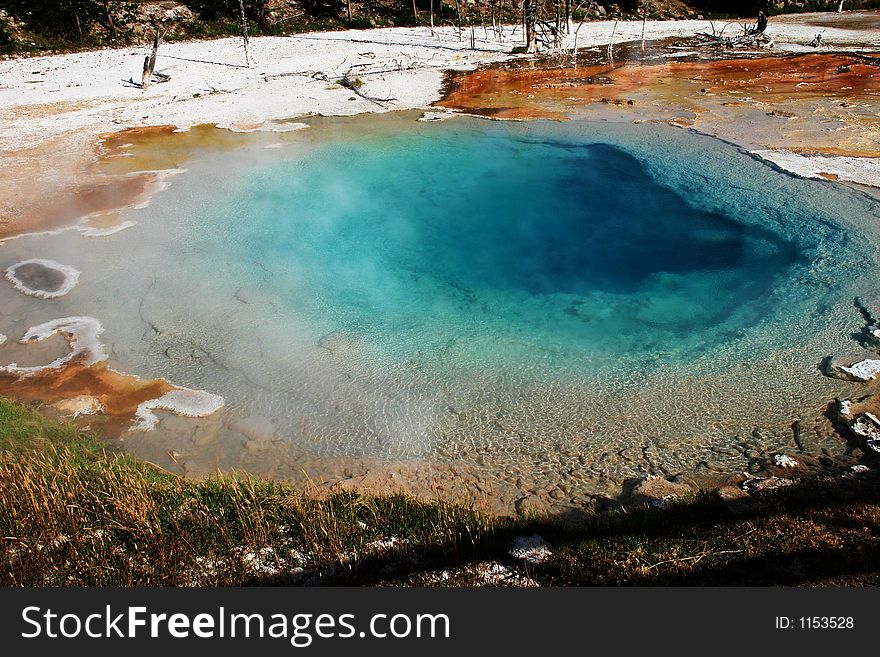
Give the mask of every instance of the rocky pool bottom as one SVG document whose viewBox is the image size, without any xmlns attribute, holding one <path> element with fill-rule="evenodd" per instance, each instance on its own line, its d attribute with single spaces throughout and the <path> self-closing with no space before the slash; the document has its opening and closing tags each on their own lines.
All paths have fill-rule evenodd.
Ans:
<svg viewBox="0 0 880 657">
<path fill-rule="evenodd" d="M 428 124 L 405 112 L 394 116 L 309 120 L 307 130 L 235 137 L 235 149 L 212 148 L 212 137 L 225 144 L 229 133 L 211 128 L 113 144 L 111 167 L 150 161 L 150 170 L 184 170 L 148 206 L 124 212 L 125 231 L 89 240 L 74 232 L 19 238 L 0 246 L 0 268 L 32 261 L 62 264 L 81 274 L 73 290 L 53 300 L 28 297 L 10 285 L 0 288 L 0 329 L 10 339 L 0 349 L 3 363 L 37 366 L 69 351 L 61 335 L 28 346 L 15 343 L 29 328 L 62 317 L 96 317 L 103 330 L 93 347 L 108 358 L 83 371 L 1 383 L 2 394 L 53 401 L 62 412 L 81 412 L 79 422 L 118 438 L 127 452 L 194 477 L 231 469 L 321 486 L 403 488 L 424 494 L 473 495 L 499 510 L 577 506 L 620 493 L 627 481 L 647 474 L 683 481 L 718 481 L 737 473 L 772 474 L 777 453 L 792 455 L 799 470 L 856 464 L 859 447 L 837 431 L 825 412 L 836 398 L 865 397 L 874 386 L 826 378 L 818 365 L 827 355 L 866 354 L 857 337 L 866 322 L 858 306 L 880 308 L 877 296 L 877 200 L 837 184 L 796 179 L 723 142 L 666 126 L 595 122 L 506 124 L 463 118 Z M 221 395 L 224 407 L 197 419 L 166 413 L 161 403 L 146 408 L 158 422 L 149 432 L 134 410 L 177 390 Z M 117 385 L 127 386 L 128 410 L 64 405 L 81 395 L 110 400 Z M 150 376 L 173 382 L 148 391 Z M 145 377 L 119 384 L 118 371 Z"/>
</svg>

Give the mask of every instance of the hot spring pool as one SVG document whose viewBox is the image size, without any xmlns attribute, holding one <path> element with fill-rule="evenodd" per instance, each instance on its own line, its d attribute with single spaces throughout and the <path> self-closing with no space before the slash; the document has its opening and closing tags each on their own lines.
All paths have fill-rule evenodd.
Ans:
<svg viewBox="0 0 880 657">
<path fill-rule="evenodd" d="M 291 135 L 255 138 L 253 146 L 220 155 L 207 149 L 147 207 L 126 213 L 137 225 L 110 237 L 88 240 L 71 233 L 19 239 L 0 247 L 0 266 L 39 256 L 71 265 L 83 272 L 72 293 L 48 304 L 2 288 L 1 331 L 13 338 L 28 326 L 64 315 L 90 315 L 102 320 L 113 366 L 143 376 L 156 376 L 223 395 L 228 403 L 218 420 L 198 421 L 167 417 L 152 434 L 128 434 L 130 449 L 158 460 L 171 446 L 205 469 L 232 466 L 283 477 L 305 460 L 334 458 L 467 463 L 502 489 L 546 481 L 576 491 L 600 491 L 647 471 L 669 476 L 705 468 L 734 471 L 747 467 L 749 449 L 772 450 L 791 443 L 791 422 L 803 419 L 808 441 L 816 451 L 840 439 L 810 432 L 810 420 L 849 385 L 823 377 L 816 366 L 827 354 L 852 352 L 861 319 L 852 299 L 878 302 L 878 203 L 866 195 L 832 183 L 794 179 L 724 142 L 667 126 L 579 122 L 514 124 L 462 118 L 429 125 L 406 116 L 315 120 L 311 128 Z"/>
</svg>

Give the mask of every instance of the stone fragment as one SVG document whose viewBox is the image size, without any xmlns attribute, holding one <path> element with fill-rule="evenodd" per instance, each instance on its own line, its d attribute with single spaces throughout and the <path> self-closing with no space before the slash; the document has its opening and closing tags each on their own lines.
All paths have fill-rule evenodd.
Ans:
<svg viewBox="0 0 880 657">
<path fill-rule="evenodd" d="M 773 464 L 778 467 L 785 468 L 791 468 L 796 467 L 799 465 L 798 461 L 791 457 L 784 454 L 775 454 L 773 457 Z"/>
<path fill-rule="evenodd" d="M 857 359 L 837 357 L 826 360 L 825 373 L 829 377 L 852 381 L 866 382 L 875 379 L 880 373 L 880 359 Z"/>
<path fill-rule="evenodd" d="M 742 482 L 741 486 L 744 491 L 751 494 L 774 490 L 792 485 L 795 482 L 791 479 L 772 476 L 770 477 L 756 477 L 750 478 Z"/>
<path fill-rule="evenodd" d="M 515 559 L 534 565 L 542 563 L 548 560 L 552 555 L 549 544 L 544 538 L 536 534 L 531 536 L 519 536 L 514 539 L 507 553 Z"/>
<path fill-rule="evenodd" d="M 715 491 L 715 495 L 724 505 L 727 509 L 733 513 L 742 513 L 749 510 L 755 506 L 755 501 L 749 493 L 737 486 L 727 485 L 719 488 Z"/>
<path fill-rule="evenodd" d="M 871 413 L 865 412 L 857 417 L 850 426 L 852 430 L 855 434 L 865 438 L 866 442 L 868 448 L 875 452 L 880 453 L 880 419 Z"/>
</svg>

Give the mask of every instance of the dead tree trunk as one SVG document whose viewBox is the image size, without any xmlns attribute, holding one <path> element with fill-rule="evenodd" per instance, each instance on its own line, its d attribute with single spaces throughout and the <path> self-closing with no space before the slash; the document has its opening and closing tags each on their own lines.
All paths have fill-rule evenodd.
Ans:
<svg viewBox="0 0 880 657">
<path fill-rule="evenodd" d="M 641 34 L 641 50 L 643 54 L 645 50 L 645 35 L 647 15 L 648 6 L 648 2 L 644 2 L 642 7 L 643 15 L 643 20 Z"/>
<path fill-rule="evenodd" d="M 414 19 L 416 25 L 419 25 L 419 18 L 417 9 L 416 0 L 412 0 L 412 5 L 413 9 Z"/>
<path fill-rule="evenodd" d="M 619 21 L 615 20 L 612 31 L 607 51 L 607 57 L 610 63 L 613 63 L 613 47 L 614 39 L 616 32 L 616 28 Z"/>
<path fill-rule="evenodd" d="M 536 49 L 535 20 L 536 18 L 536 6 L 533 0 L 524 0 L 523 5 L 523 24 L 526 52 L 530 53 L 534 53 Z"/>
<path fill-rule="evenodd" d="M 489 8 L 490 10 L 490 17 L 492 21 L 493 32 L 497 38 L 499 36 L 498 23 L 498 10 L 496 4 L 496 0 L 490 0 Z"/>
<path fill-rule="evenodd" d="M 759 12 L 758 18 L 754 26 L 742 25 L 743 31 L 740 35 L 725 37 L 723 29 L 718 33 L 712 25 L 712 34 L 701 32 L 696 33 L 696 37 L 709 46 L 725 48 L 746 47 L 761 47 L 767 44 L 772 44 L 772 40 L 765 34 L 768 24 L 768 20 L 764 12 Z M 819 42 L 814 39 L 818 47 Z"/>
<path fill-rule="evenodd" d="M 352 11 L 351 0 L 346 0 L 346 5 L 348 21 L 350 24 L 352 21 Z"/>
<path fill-rule="evenodd" d="M 755 27 L 755 33 L 762 34 L 764 33 L 766 29 L 768 24 L 768 20 L 765 14 L 761 11 L 759 11 L 758 16 Z"/>
<path fill-rule="evenodd" d="M 838 8 L 838 13 L 842 13 L 845 0 L 840 0 L 840 2 Z"/>
<path fill-rule="evenodd" d="M 146 89 L 150 86 L 155 69 L 161 36 L 159 31 L 157 30 L 155 35 L 151 54 L 145 57 L 142 78 L 142 88 Z"/>
<path fill-rule="evenodd" d="M 250 60 L 248 46 L 248 35 L 247 22 L 244 4 L 244 0 L 239 0 L 242 26 L 243 44 L 245 54 L 246 64 L 250 68 Z"/>
<path fill-rule="evenodd" d="M 107 26 L 110 32 L 115 35 L 117 32 L 117 28 L 113 19 L 113 18 L 109 2 L 111 0 L 103 0 L 102 5 L 104 15 Z"/>
<path fill-rule="evenodd" d="M 150 61 L 151 59 L 149 55 L 146 54 L 143 67 L 141 87 L 143 89 L 147 89 L 150 85 L 152 74 L 150 68 Z"/>
<path fill-rule="evenodd" d="M 270 27 L 269 18 L 269 8 L 268 4 L 269 0 L 256 0 L 256 6 L 257 22 L 263 33 Z"/>
</svg>

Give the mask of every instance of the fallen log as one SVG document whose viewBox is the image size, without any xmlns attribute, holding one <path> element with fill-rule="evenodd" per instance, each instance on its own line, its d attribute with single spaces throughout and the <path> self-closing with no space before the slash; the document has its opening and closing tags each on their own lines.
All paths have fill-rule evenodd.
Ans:
<svg viewBox="0 0 880 657">
<path fill-rule="evenodd" d="M 395 101 L 398 99 L 392 97 L 386 98 L 382 98 L 370 96 L 364 93 L 360 89 L 361 83 L 357 80 L 352 80 L 351 75 L 352 71 L 357 68 L 367 66 L 367 64 L 357 64 L 350 67 L 339 82 L 339 84 L 353 92 L 358 96 L 381 106 L 384 103 Z"/>
<path fill-rule="evenodd" d="M 729 25 L 724 26 L 720 32 L 716 32 L 714 24 L 710 23 L 713 33 L 697 32 L 695 36 L 698 40 L 702 41 L 704 45 L 727 48 L 750 47 L 760 48 L 766 46 L 772 46 L 772 40 L 765 32 L 768 25 L 768 18 L 760 11 L 755 24 L 751 26 L 745 24 L 741 25 L 743 33 L 733 36 L 725 36 L 724 32 Z"/>
</svg>

